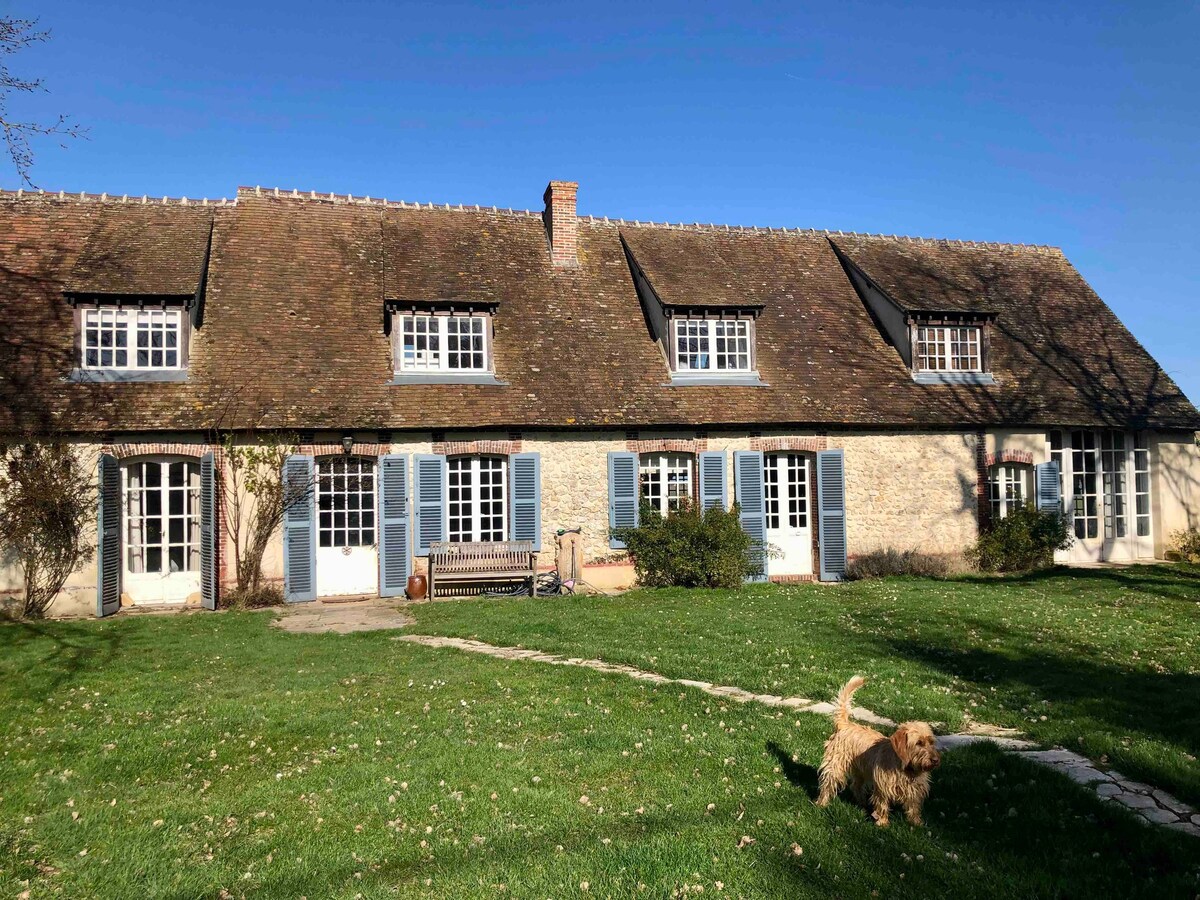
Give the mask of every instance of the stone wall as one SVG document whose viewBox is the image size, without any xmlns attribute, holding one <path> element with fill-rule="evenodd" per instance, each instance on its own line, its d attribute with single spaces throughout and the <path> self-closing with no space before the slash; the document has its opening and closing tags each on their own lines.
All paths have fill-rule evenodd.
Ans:
<svg viewBox="0 0 1200 900">
<path fill-rule="evenodd" d="M 932 553 L 958 555 L 970 545 L 977 535 L 976 471 L 976 437 L 971 433 L 889 434 L 850 433 L 829 435 L 830 447 L 842 447 L 845 452 L 848 554 L 853 556 L 891 547 L 901 550 L 916 549 Z"/>
<path fill-rule="evenodd" d="M 818 432 L 798 430 L 730 430 L 645 429 L 633 434 L 620 430 L 565 431 L 514 433 L 396 433 L 388 444 L 375 432 L 355 434 L 356 447 L 370 452 L 429 453 L 446 447 L 469 448 L 479 442 L 542 455 L 542 567 L 555 563 L 555 530 L 579 528 L 586 578 L 611 589 L 628 584 L 631 572 L 623 553 L 609 549 L 607 453 L 671 441 L 728 453 L 729 499 L 734 499 L 732 451 L 752 449 L 780 449 L 811 453 L 826 446 L 845 450 L 848 552 L 853 556 L 891 547 L 957 556 L 972 543 L 977 533 L 976 437 L 974 433 L 922 433 Z M 1191 432 L 1153 436 L 1155 552 L 1161 557 L 1170 531 L 1200 526 L 1200 448 Z M 95 610 L 96 570 L 94 562 L 74 574 L 51 612 L 57 615 L 93 615 Z M 985 453 L 1021 455 L 1040 463 L 1046 456 L 1044 432 L 994 430 L 985 436 Z M 188 456 L 203 448 L 201 439 L 147 435 L 112 441 L 125 455 L 169 441 L 172 448 L 184 447 Z M 20 592 L 20 575 L 11 560 L 0 560 L 0 604 Z M 264 575 L 270 581 L 283 581 L 281 536 L 270 545 L 264 561 Z M 223 547 L 225 584 L 233 584 L 233 558 L 227 535 Z M 314 435 L 313 445 L 339 450 L 340 433 Z M 92 470 L 100 445 L 79 443 L 79 452 Z M 423 570 L 424 560 L 416 559 L 414 569 Z"/>
</svg>

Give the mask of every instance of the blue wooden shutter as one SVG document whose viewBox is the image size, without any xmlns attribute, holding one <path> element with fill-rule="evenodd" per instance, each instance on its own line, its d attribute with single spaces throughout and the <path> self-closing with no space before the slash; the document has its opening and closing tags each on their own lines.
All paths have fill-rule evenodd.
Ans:
<svg viewBox="0 0 1200 900">
<path fill-rule="evenodd" d="M 200 459 L 200 503 L 201 507 L 200 540 L 201 603 L 204 608 L 214 611 L 217 606 L 219 573 L 218 569 L 217 542 L 218 525 L 217 520 L 217 490 L 214 452 L 207 452 Z"/>
<path fill-rule="evenodd" d="M 115 457 L 103 453 L 98 460 L 97 560 L 97 616 L 103 617 L 119 611 L 121 592 L 121 545 L 120 536 L 121 514 L 121 488 L 119 463 Z"/>
<path fill-rule="evenodd" d="M 727 498 L 726 454 L 722 451 L 707 451 L 699 453 L 699 492 L 701 509 L 706 511 L 711 508 L 727 508 Z"/>
<path fill-rule="evenodd" d="M 735 498 L 739 508 L 739 519 L 742 529 L 752 538 L 748 554 L 751 565 L 751 574 L 746 580 L 753 582 L 767 581 L 766 524 L 764 478 L 764 457 L 761 451 L 734 451 L 735 484 Z"/>
<path fill-rule="evenodd" d="M 379 460 L 379 507 L 380 513 L 378 537 L 380 595 L 384 597 L 400 596 L 404 594 L 411 567 L 408 483 L 408 455 L 382 455 Z"/>
<path fill-rule="evenodd" d="M 817 457 L 817 481 L 819 532 L 820 580 L 825 581 L 841 581 L 845 575 L 847 560 L 847 542 L 846 533 L 844 458 L 842 449 L 819 451 Z"/>
<path fill-rule="evenodd" d="M 445 456 L 419 454 L 414 457 L 415 537 L 415 555 L 428 556 L 432 543 L 447 540 L 446 505 L 446 489 L 447 465 Z"/>
<path fill-rule="evenodd" d="M 637 527 L 639 520 L 639 465 L 637 453 L 629 452 L 608 452 L 609 521 L 610 529 L 633 527 Z M 624 549 L 626 544 L 610 535 L 610 549 Z"/>
<path fill-rule="evenodd" d="M 1035 465 L 1036 504 L 1038 509 L 1045 511 L 1061 511 L 1061 485 L 1059 471 L 1059 465 L 1057 460 Z"/>
<path fill-rule="evenodd" d="M 284 462 L 284 492 L 286 507 L 284 522 L 284 555 L 285 597 L 290 602 L 310 601 L 316 599 L 316 528 L 314 504 L 314 459 L 307 455 L 290 455 Z"/>
<path fill-rule="evenodd" d="M 535 452 L 510 455 L 511 535 L 512 540 L 528 540 L 533 542 L 535 552 L 541 550 L 541 520 L 540 516 L 541 500 L 540 454 Z"/>
</svg>

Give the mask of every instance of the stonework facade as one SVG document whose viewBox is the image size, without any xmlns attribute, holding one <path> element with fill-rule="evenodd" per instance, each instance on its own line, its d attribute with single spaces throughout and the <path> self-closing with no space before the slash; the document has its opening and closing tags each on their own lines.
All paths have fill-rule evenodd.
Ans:
<svg viewBox="0 0 1200 900">
<path fill-rule="evenodd" d="M 504 432 L 394 433 L 385 444 L 375 432 L 353 432 L 353 453 L 367 455 L 461 453 L 538 453 L 541 471 L 541 569 L 554 567 L 556 530 L 579 529 L 585 579 L 605 589 L 630 585 L 633 573 L 623 551 L 610 549 L 608 454 L 614 452 L 722 452 L 727 460 L 729 502 L 735 497 L 732 455 L 738 449 L 813 454 L 824 448 L 844 451 L 847 553 L 850 558 L 882 549 L 917 550 L 958 559 L 977 537 L 980 517 L 977 459 L 1035 465 L 1049 458 L 1049 433 L 988 431 L 982 441 L 973 431 L 904 433 L 849 431 L 822 434 L 780 430 L 644 431 L 594 430 L 526 431 L 516 440 Z M 1154 552 L 1160 559 L 1174 530 L 1200 527 L 1200 448 L 1193 433 L 1150 434 Z M 127 434 L 104 444 L 79 443 L 80 458 L 93 467 L 100 452 L 113 452 L 124 460 L 147 457 L 194 458 L 209 447 L 199 436 L 154 437 L 146 442 Z M 56 615 L 94 615 L 96 607 L 97 568 L 94 562 L 74 573 L 51 612 Z M 20 574 L 11 559 L 0 564 L 0 597 L 12 602 L 20 593 Z M 339 435 L 317 433 L 296 449 L 330 455 L 344 453 Z M 282 536 L 267 549 L 263 572 L 268 581 L 284 581 Z M 227 532 L 221 534 L 221 580 L 227 588 L 233 581 L 232 549 Z M 126 594 L 123 605 L 137 605 L 140 598 Z M 422 571 L 424 559 L 415 558 L 413 571 Z M 808 576 L 788 575 L 787 580 L 802 580 Z"/>
</svg>

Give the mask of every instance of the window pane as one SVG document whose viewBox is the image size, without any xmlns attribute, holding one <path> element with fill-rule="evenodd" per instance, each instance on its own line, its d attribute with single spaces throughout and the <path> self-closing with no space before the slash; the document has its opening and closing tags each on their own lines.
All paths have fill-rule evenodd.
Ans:
<svg viewBox="0 0 1200 900">
<path fill-rule="evenodd" d="M 705 320 L 675 320 L 676 336 L 676 363 L 678 371 L 693 370 L 707 370 L 713 368 L 710 355 L 709 328 L 710 322 Z"/>
</svg>

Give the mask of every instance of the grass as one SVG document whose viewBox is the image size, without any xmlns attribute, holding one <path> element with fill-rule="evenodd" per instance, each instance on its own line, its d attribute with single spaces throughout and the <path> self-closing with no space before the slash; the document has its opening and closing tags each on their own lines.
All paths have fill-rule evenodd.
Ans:
<svg viewBox="0 0 1200 900">
<path fill-rule="evenodd" d="M 967 717 L 1024 731 L 1039 741 L 1068 747 L 1200 806 L 1200 715 L 1200 567 L 1142 566 L 1123 569 L 1057 570 L 1004 580 L 972 577 L 942 581 L 900 578 L 839 585 L 762 586 L 738 592 L 667 590 L 631 592 L 617 597 L 513 599 L 415 606 L 417 632 L 465 637 L 628 663 L 670 676 L 696 678 L 761 692 L 829 699 L 851 674 L 862 673 L 871 679 L 856 701 L 896 720 L 918 718 L 939 722 L 944 730 L 960 730 Z"/>
<path fill-rule="evenodd" d="M 788 715 L 752 704 L 727 705 L 699 692 L 574 669 L 500 660 L 395 642 L 388 633 L 292 635 L 267 627 L 273 613 L 226 613 L 0 626 L 0 895 L 88 897 L 497 897 L 681 897 L 699 894 L 736 897 L 901 896 L 1193 896 L 1200 885 L 1200 841 L 1143 825 L 1054 774 L 982 746 L 948 753 L 920 829 L 899 821 L 882 831 L 848 802 L 818 810 L 808 799 L 827 724 L 819 717 Z M 441 614 L 493 608 L 469 601 L 431 607 Z"/>
</svg>

